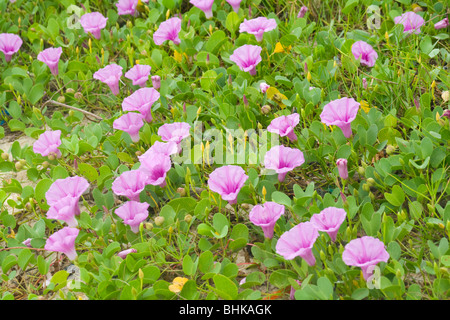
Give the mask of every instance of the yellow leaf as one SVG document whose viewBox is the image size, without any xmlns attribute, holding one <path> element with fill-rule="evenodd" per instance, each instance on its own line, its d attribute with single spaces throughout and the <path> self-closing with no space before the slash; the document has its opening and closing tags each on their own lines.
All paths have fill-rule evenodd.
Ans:
<svg viewBox="0 0 450 320">
<path fill-rule="evenodd" d="M 180 53 L 176 50 L 174 50 L 174 58 L 177 62 L 181 63 L 182 61 L 183 54 Z"/>
<path fill-rule="evenodd" d="M 368 113 L 370 110 L 369 103 L 367 101 L 363 100 L 360 101 L 360 106 L 362 110 L 364 110 L 365 113 Z"/>
<path fill-rule="evenodd" d="M 274 87 L 269 87 L 266 92 L 267 96 L 267 98 L 275 102 L 282 108 L 286 107 L 285 106 L 282 101 L 283 100 L 288 100 L 288 98 L 286 96 L 279 92 L 279 90 Z"/>
<path fill-rule="evenodd" d="M 283 47 L 281 43 L 279 42 L 277 42 L 275 48 L 274 52 L 272 53 L 282 53 L 286 52 L 289 53 L 292 47 L 293 46 L 289 46 L 288 48 Z"/>
</svg>

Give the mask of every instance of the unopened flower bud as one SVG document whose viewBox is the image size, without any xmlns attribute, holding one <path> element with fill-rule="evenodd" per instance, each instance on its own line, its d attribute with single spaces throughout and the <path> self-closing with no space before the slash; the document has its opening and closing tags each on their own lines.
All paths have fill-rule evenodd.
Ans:
<svg viewBox="0 0 450 320">
<path fill-rule="evenodd" d="M 75 93 L 75 90 L 72 88 L 68 88 L 67 90 L 66 88 L 66 93 Z"/>
<path fill-rule="evenodd" d="M 388 145 L 386 149 L 386 153 L 389 155 L 391 155 L 394 151 L 395 153 L 396 148 L 392 145 Z"/>
<path fill-rule="evenodd" d="M 81 92 L 77 92 L 74 94 L 74 98 L 78 100 L 82 99 L 83 98 L 83 94 Z"/>
<path fill-rule="evenodd" d="M 447 90 L 448 91 L 444 91 L 441 96 L 444 102 L 450 101 L 449 100 L 450 96 L 450 92 Z"/>
<path fill-rule="evenodd" d="M 19 171 L 23 168 L 23 166 L 20 162 L 16 162 L 15 165 L 16 170 Z"/>
<path fill-rule="evenodd" d="M 145 228 L 145 229 L 150 230 L 154 229 L 153 228 L 153 224 L 149 222 L 148 222 L 144 224 Z"/>
<path fill-rule="evenodd" d="M 359 166 L 357 171 L 358 171 L 359 176 L 362 176 L 360 177 L 364 176 L 365 172 L 365 169 L 361 166 Z"/>
<path fill-rule="evenodd" d="M 161 84 L 161 80 L 160 76 L 156 75 L 151 77 L 152 84 L 154 89 L 157 90 L 160 88 Z"/>
<path fill-rule="evenodd" d="M 185 188 L 180 187 L 180 188 L 177 189 L 177 193 L 179 193 L 181 197 L 184 197 L 186 195 L 186 191 Z"/>
<path fill-rule="evenodd" d="M 347 163 L 347 159 L 341 158 L 336 161 L 337 168 L 338 166 L 339 175 L 343 180 L 348 179 L 348 172 Z"/>
<path fill-rule="evenodd" d="M 375 180 L 372 178 L 368 178 L 367 180 L 367 184 L 371 187 L 375 185 Z"/>
<path fill-rule="evenodd" d="M 7 161 L 8 159 L 9 161 L 9 154 L 7 153 L 2 153 L 1 157 L 2 159 Z"/>
<path fill-rule="evenodd" d="M 261 107 L 261 112 L 266 115 L 267 113 L 268 115 L 271 111 L 271 107 L 269 105 L 265 105 Z"/>
<path fill-rule="evenodd" d="M 190 223 L 192 220 L 192 215 L 188 214 L 186 214 L 184 218 L 184 220 L 186 223 Z"/>
<path fill-rule="evenodd" d="M 155 218 L 155 223 L 157 226 L 161 226 L 164 222 L 165 219 L 163 218 L 165 217 L 159 216 Z"/>
<path fill-rule="evenodd" d="M 42 166 L 44 169 L 49 167 L 49 165 L 50 165 L 48 161 L 44 161 L 42 164 Z"/>
<path fill-rule="evenodd" d="M 170 226 L 168 230 L 168 233 L 171 234 L 175 231 L 174 230 L 172 226 Z"/>
</svg>

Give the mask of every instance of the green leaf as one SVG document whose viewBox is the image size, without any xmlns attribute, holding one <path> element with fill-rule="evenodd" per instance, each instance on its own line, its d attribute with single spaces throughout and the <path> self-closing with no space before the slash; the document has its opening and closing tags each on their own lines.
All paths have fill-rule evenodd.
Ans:
<svg viewBox="0 0 450 320">
<path fill-rule="evenodd" d="M 238 289 L 235 283 L 227 277 L 223 275 L 219 274 L 218 274 L 213 277 L 213 281 L 215 286 L 215 290 L 214 290 L 222 299 L 229 300 L 235 300 L 237 297 L 238 293 Z"/>
<path fill-rule="evenodd" d="M 23 249 L 19 254 L 17 260 L 17 262 L 19 266 L 24 271 L 33 255 L 33 253 L 28 249 Z"/>
<path fill-rule="evenodd" d="M 237 13 L 233 11 L 231 11 L 227 16 L 225 25 L 227 29 L 230 33 L 234 35 L 236 31 L 240 24 L 240 19 Z"/>
<path fill-rule="evenodd" d="M 403 190 L 400 186 L 396 185 L 394 185 L 392 189 L 392 193 L 385 193 L 385 197 L 388 202 L 395 206 L 401 206 L 405 200 L 405 195 Z"/>
<path fill-rule="evenodd" d="M 90 182 L 96 181 L 99 176 L 98 172 L 97 171 L 94 167 L 89 164 L 85 163 L 79 163 L 78 166 L 79 170 L 81 175 L 85 176 Z"/>
<path fill-rule="evenodd" d="M 345 14 L 350 14 L 354 8 L 358 5 L 359 1 L 360 0 L 348 0 L 345 5 L 343 10 L 341 11 Z"/>
<path fill-rule="evenodd" d="M 38 202 L 44 199 L 45 199 L 45 194 L 53 183 L 53 181 L 49 179 L 43 179 L 36 185 L 35 192 L 35 197 Z"/>
<path fill-rule="evenodd" d="M 361 300 L 365 298 L 369 295 L 369 290 L 366 288 L 358 288 L 352 293 L 351 298 L 355 300 Z"/>
</svg>

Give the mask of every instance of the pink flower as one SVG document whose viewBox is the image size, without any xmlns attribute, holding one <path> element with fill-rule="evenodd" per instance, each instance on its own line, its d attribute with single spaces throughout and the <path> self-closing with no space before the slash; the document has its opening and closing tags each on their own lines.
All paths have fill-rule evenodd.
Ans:
<svg viewBox="0 0 450 320">
<path fill-rule="evenodd" d="M 341 225 L 345 219 L 346 215 L 346 211 L 344 209 L 333 207 L 328 207 L 323 210 L 318 214 L 313 215 L 310 220 L 313 224 L 319 231 L 326 232 L 330 237 L 333 242 L 336 241 L 336 237 L 338 232 Z"/>
<path fill-rule="evenodd" d="M 207 19 L 209 19 L 213 16 L 212 9 L 213 4 L 214 0 L 190 0 L 189 2 L 196 7 L 204 12 Z"/>
<path fill-rule="evenodd" d="M 249 20 L 245 19 L 240 25 L 239 32 L 241 33 L 246 32 L 250 34 L 254 34 L 258 42 L 261 42 L 263 39 L 263 34 L 276 28 L 277 24 L 275 19 L 270 19 L 263 17 L 259 17 L 254 19 Z"/>
<path fill-rule="evenodd" d="M 79 199 L 84 192 L 89 188 L 89 183 L 85 178 L 77 176 L 72 177 L 68 177 L 63 179 L 58 179 L 52 184 L 48 190 L 45 195 L 48 205 L 52 206 L 57 204 L 61 199 L 67 197 L 71 197 Z"/>
<path fill-rule="evenodd" d="M 1 33 L 0 36 L 0 49 L 4 54 L 6 62 L 7 62 L 11 61 L 12 55 L 17 52 L 20 48 L 23 42 L 21 38 L 18 35 L 9 33 Z"/>
<path fill-rule="evenodd" d="M 128 201 L 114 211 L 116 215 L 123 219 L 123 223 L 129 225 L 131 228 L 132 232 L 137 233 L 139 232 L 139 226 L 142 222 L 146 220 L 149 214 L 148 211 L 149 204 L 145 202 L 143 203 L 135 201 Z"/>
<path fill-rule="evenodd" d="M 449 20 L 447 16 L 445 19 L 444 17 L 444 19 L 440 21 L 435 24 L 434 23 L 434 27 L 436 30 L 446 28 L 449 26 Z"/>
<path fill-rule="evenodd" d="M 420 29 L 425 23 L 424 19 L 419 15 L 415 13 L 410 11 L 403 14 L 394 18 L 394 23 L 397 24 L 402 24 L 404 27 L 404 33 L 409 33 L 409 34 L 413 33 L 418 34 L 422 31 Z"/>
<path fill-rule="evenodd" d="M 276 223 L 280 216 L 284 214 L 285 208 L 284 206 L 274 202 L 266 202 L 262 205 L 258 205 L 254 206 L 249 214 L 249 220 L 254 224 L 261 227 L 263 230 L 265 238 L 271 239 L 273 238 L 274 228 Z"/>
<path fill-rule="evenodd" d="M 264 160 L 264 165 L 267 169 L 271 169 L 278 173 L 278 181 L 283 182 L 287 173 L 297 167 L 303 164 L 305 161 L 303 154 L 299 149 L 286 147 L 280 145 L 272 147 L 265 155 Z"/>
<path fill-rule="evenodd" d="M 148 178 L 146 174 L 145 174 L 139 170 L 132 170 L 130 171 L 126 171 L 120 174 L 113 182 L 111 187 L 114 194 L 124 196 L 128 198 L 133 201 L 139 201 L 139 197 L 140 193 L 144 190 Z"/>
<path fill-rule="evenodd" d="M 58 159 L 62 156 L 61 152 L 58 148 L 61 144 L 61 130 L 56 130 L 54 131 L 47 131 L 41 134 L 38 139 L 33 145 L 33 150 L 35 153 L 40 154 L 45 157 L 53 153 Z"/>
<path fill-rule="evenodd" d="M 56 48 L 48 48 L 42 51 L 38 54 L 37 59 L 38 60 L 46 64 L 50 69 L 51 72 L 55 77 L 58 73 L 58 65 L 60 57 L 62 53 L 62 49 L 63 48 L 60 47 Z"/>
<path fill-rule="evenodd" d="M 117 253 L 117 254 L 120 258 L 125 259 L 128 254 L 133 253 L 137 253 L 137 250 L 133 248 L 125 250 L 124 250 Z"/>
<path fill-rule="evenodd" d="M 158 90 L 160 88 L 161 84 L 161 80 L 160 76 L 156 75 L 151 77 L 152 85 L 155 90 Z"/>
<path fill-rule="evenodd" d="M 141 87 L 145 87 L 147 81 L 150 74 L 151 68 L 151 66 L 147 65 L 140 65 L 138 64 L 125 73 L 125 77 L 131 80 L 133 85 L 138 85 Z"/>
<path fill-rule="evenodd" d="M 307 12 L 308 10 L 309 9 L 305 6 L 302 6 L 297 16 L 297 18 L 303 18 Z"/>
<path fill-rule="evenodd" d="M 116 2 L 116 6 L 118 9 L 118 14 L 121 15 L 131 15 L 135 16 L 139 13 L 136 10 L 138 4 L 138 0 L 119 0 L 117 4 Z"/>
<path fill-rule="evenodd" d="M 260 85 L 260 89 L 261 93 L 264 93 L 262 94 L 267 93 L 265 92 L 269 89 L 267 88 L 270 88 L 270 85 L 266 84 L 268 83 L 262 82 Z"/>
<path fill-rule="evenodd" d="M 244 171 L 241 167 L 233 165 L 227 165 L 216 169 L 209 175 L 208 184 L 210 190 L 217 193 L 221 195 L 222 199 L 228 201 L 231 205 L 237 203 L 237 198 L 238 194 L 248 178 Z"/>
<path fill-rule="evenodd" d="M 123 115 L 117 119 L 113 123 L 113 129 L 120 130 L 126 132 L 131 136 L 131 140 L 135 143 L 139 141 L 139 132 L 140 128 L 144 125 L 143 116 L 139 113 L 130 112 Z"/>
<path fill-rule="evenodd" d="M 87 33 L 91 33 L 96 39 L 100 39 L 101 37 L 101 30 L 106 27 L 106 25 L 108 18 L 105 18 L 101 13 L 97 12 L 93 12 L 91 13 L 87 13 L 82 16 L 81 15 L 80 22 L 86 34 Z"/>
<path fill-rule="evenodd" d="M 355 119 L 358 112 L 360 103 L 356 102 L 353 98 L 344 97 L 344 98 L 334 100 L 325 105 L 322 112 L 320 116 L 322 122 L 329 126 L 334 125 L 338 126 L 342 131 L 345 137 L 348 138 L 352 135 L 351 122 Z"/>
<path fill-rule="evenodd" d="M 282 137 L 286 136 L 292 141 L 296 141 L 297 137 L 294 131 L 295 126 L 297 126 L 299 122 L 299 113 L 294 113 L 287 116 L 280 116 L 272 120 L 270 124 L 267 128 L 269 132 L 278 134 Z"/>
<path fill-rule="evenodd" d="M 179 33 L 181 30 L 181 19 L 177 17 L 173 17 L 161 23 L 157 31 L 153 35 L 153 39 L 156 45 L 162 45 L 164 41 L 169 40 L 173 41 L 174 45 L 180 45 Z"/>
<path fill-rule="evenodd" d="M 155 141 L 155 142 L 145 153 L 138 157 L 139 161 L 140 161 L 146 157 L 150 156 L 150 154 L 157 153 L 164 154 L 162 155 L 169 156 L 178 153 L 178 148 L 176 143 L 172 141 L 165 143 L 159 141 Z"/>
<path fill-rule="evenodd" d="M 235 12 L 238 13 L 240 6 L 240 2 L 241 4 L 242 0 L 226 0 L 227 3 L 230 4 Z"/>
<path fill-rule="evenodd" d="M 103 68 L 100 69 L 94 73 L 93 78 L 99 80 L 108 85 L 114 95 L 118 95 L 120 91 L 119 90 L 119 80 L 122 75 L 122 67 L 118 65 L 113 63 L 113 64 L 108 65 Z"/>
<path fill-rule="evenodd" d="M 372 48 L 372 46 L 367 43 L 363 41 L 356 41 L 352 46 L 351 51 L 357 61 L 360 57 L 361 58 L 360 63 L 369 67 L 373 67 L 374 66 L 378 56 L 377 52 Z"/>
<path fill-rule="evenodd" d="M 167 123 L 162 126 L 158 129 L 158 134 L 162 140 L 167 142 L 171 141 L 177 143 L 178 152 L 181 152 L 181 141 L 186 138 L 190 136 L 190 125 L 186 123 L 182 122 L 176 122 L 174 123 Z"/>
<path fill-rule="evenodd" d="M 348 179 L 348 172 L 347 163 L 347 159 L 341 158 L 336 161 L 337 168 L 338 166 L 339 175 L 343 180 Z"/>
<path fill-rule="evenodd" d="M 365 237 L 358 238 L 351 241 L 346 245 L 342 254 L 342 259 L 346 265 L 352 266 L 361 267 L 363 274 L 364 279 L 368 280 L 372 273 L 375 265 L 381 262 L 387 262 L 389 258 L 389 254 L 386 250 L 383 242 L 378 239 L 368 236 L 363 236 Z"/>
<path fill-rule="evenodd" d="M 291 260 L 298 256 L 305 260 L 310 266 L 314 266 L 316 261 L 314 256 L 312 252 L 312 248 L 315 242 L 319 235 L 317 228 L 310 222 L 304 222 L 300 223 L 281 235 L 276 245 L 276 252 L 281 255 L 287 260 Z"/>
<path fill-rule="evenodd" d="M 77 228 L 65 227 L 64 228 L 56 232 L 49 237 L 46 242 L 44 249 L 48 251 L 60 252 L 65 254 L 69 259 L 73 261 L 77 258 L 77 254 L 75 248 L 75 241 L 80 231 Z"/>
<path fill-rule="evenodd" d="M 242 71 L 248 72 L 252 75 L 256 75 L 256 65 L 262 61 L 260 53 L 262 49 L 260 46 L 254 45 L 244 45 L 234 50 L 233 54 L 229 57 L 231 61 L 235 62 Z"/>
<path fill-rule="evenodd" d="M 170 157 L 162 153 L 153 152 L 146 155 L 147 156 L 139 158 L 141 165 L 138 170 L 146 175 L 147 175 L 146 184 L 150 184 L 155 186 L 166 187 L 166 177 L 167 173 L 171 168 L 172 163 Z"/>
<path fill-rule="evenodd" d="M 78 198 L 68 196 L 63 198 L 50 207 L 46 215 L 48 219 L 54 219 L 61 220 L 67 223 L 69 227 L 75 227 L 79 224 L 75 218 L 75 215 L 79 214 L 80 210 L 78 204 Z"/>
<path fill-rule="evenodd" d="M 146 122 L 152 122 L 152 117 L 151 108 L 154 102 L 156 102 L 160 97 L 160 93 L 153 88 L 140 88 L 122 101 L 122 109 L 125 111 L 137 111 L 142 114 Z"/>
</svg>

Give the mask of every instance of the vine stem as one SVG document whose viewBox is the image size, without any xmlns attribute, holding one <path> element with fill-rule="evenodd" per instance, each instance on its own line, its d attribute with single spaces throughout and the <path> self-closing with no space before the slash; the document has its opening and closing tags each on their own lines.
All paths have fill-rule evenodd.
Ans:
<svg viewBox="0 0 450 320">
<path fill-rule="evenodd" d="M 1 248 L 0 251 L 1 253 L 1 251 L 17 249 L 26 249 L 40 251 L 47 251 L 43 248 L 38 248 L 22 247 L 9 247 L 5 248 Z"/>
<path fill-rule="evenodd" d="M 49 100 L 45 102 L 43 106 L 48 105 L 46 104 L 51 104 L 67 108 L 81 112 L 85 114 L 98 120 L 103 120 L 103 118 L 95 114 L 85 110 L 75 107 L 62 103 L 53 100 Z"/>
</svg>

